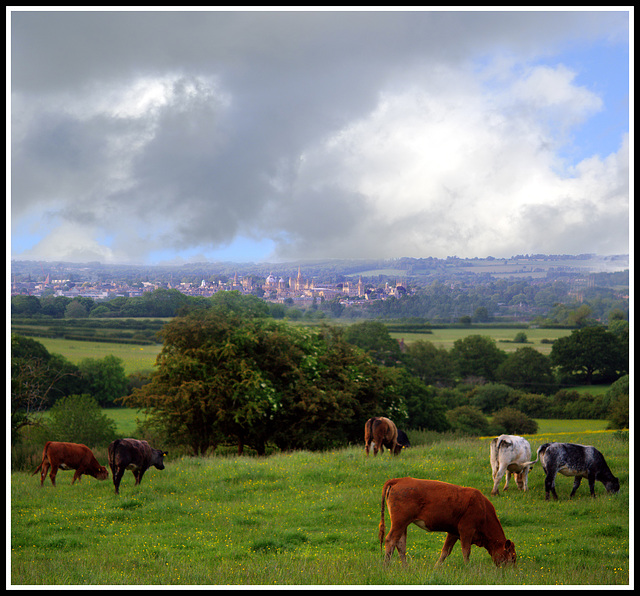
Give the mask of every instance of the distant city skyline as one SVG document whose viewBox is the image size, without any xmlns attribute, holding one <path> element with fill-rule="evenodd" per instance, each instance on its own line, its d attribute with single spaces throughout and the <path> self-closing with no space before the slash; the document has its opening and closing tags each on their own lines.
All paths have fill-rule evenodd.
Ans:
<svg viewBox="0 0 640 596">
<path fill-rule="evenodd" d="M 626 254 L 630 253 L 629 158 L 629 9 L 590 9 L 392 10 L 143 10 L 113 9 L 45 10 L 9 8 L 11 85 L 10 258 L 29 260 L 153 264 L 199 261 L 278 262 L 320 258 L 485 257 L 507 258 L 517 254 Z"/>
</svg>

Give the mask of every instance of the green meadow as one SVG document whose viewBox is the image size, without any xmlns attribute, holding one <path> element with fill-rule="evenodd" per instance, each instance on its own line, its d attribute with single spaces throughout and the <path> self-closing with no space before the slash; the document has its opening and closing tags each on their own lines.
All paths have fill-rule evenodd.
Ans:
<svg viewBox="0 0 640 596">
<path fill-rule="evenodd" d="M 44 345 L 49 352 L 60 354 L 74 364 L 78 364 L 82 359 L 87 358 L 101 359 L 108 355 L 113 355 L 123 360 L 126 375 L 141 371 L 152 370 L 157 356 L 162 348 L 161 344 L 147 345 L 142 345 L 106 342 L 95 342 L 54 338 L 36 337 L 35 339 Z"/>
<path fill-rule="evenodd" d="M 443 347 L 449 350 L 453 347 L 455 341 L 471 335 L 486 335 L 496 340 L 498 348 L 507 352 L 511 352 L 523 347 L 531 347 L 546 355 L 550 354 L 553 341 L 571 334 L 572 329 L 557 329 L 525 328 L 521 329 L 488 327 L 473 327 L 469 328 L 457 328 L 433 329 L 431 333 L 426 334 L 418 333 L 404 333 L 390 332 L 391 337 L 399 340 L 403 339 L 405 344 L 420 340 L 432 342 L 437 347 Z M 527 337 L 527 343 L 513 343 L 515 337 L 518 332 L 524 332 Z"/>
<path fill-rule="evenodd" d="M 528 493 L 511 489 L 491 499 L 508 538 L 515 542 L 519 562 L 515 569 L 496 569 L 484 548 L 472 547 L 470 564 L 463 564 L 459 543 L 439 570 L 433 569 L 446 534 L 425 532 L 414 526 L 409 527 L 407 545 L 408 565 L 400 565 L 396 555 L 385 568 L 378 538 L 382 484 L 389 478 L 407 476 L 435 479 L 478 488 L 488 497 L 492 485 L 489 458 L 489 438 L 449 438 L 407 449 L 399 456 L 366 457 L 360 445 L 327 452 L 292 452 L 263 457 L 220 456 L 203 458 L 167 456 L 165 470 L 149 469 L 139 487 L 133 487 L 133 475 L 126 471 L 119 496 L 115 496 L 111 479 L 101 482 L 89 476 L 71 486 L 72 472 L 60 472 L 56 489 L 47 480 L 41 489 L 38 477 L 26 472 L 11 473 L 11 585 L 39 585 L 298 586 L 431 585 L 436 586 L 527 585 L 586 585 L 623 586 L 629 584 L 629 433 L 591 429 L 587 432 L 565 427 L 559 434 L 546 430 L 528 438 L 534 451 L 540 443 L 555 440 L 592 444 L 602 451 L 622 486 L 619 494 L 609 496 L 598 482 L 594 500 L 585 481 L 572 501 L 568 499 L 573 479 L 561 476 L 557 479 L 558 502 L 544 500 L 543 473 L 538 465 L 530 472 Z M 106 464 L 105 452 L 95 452 L 101 462 Z M 391 526 L 385 510 L 386 530 Z"/>
<path fill-rule="evenodd" d="M 455 341 L 473 334 L 488 335 L 496 340 L 500 349 L 510 352 L 524 346 L 530 346 L 545 354 L 550 354 L 553 340 L 570 334 L 571 330 L 563 329 L 508 329 L 472 327 L 464 328 L 435 329 L 430 334 L 414 333 L 389 333 L 397 340 L 403 339 L 405 343 L 421 340 L 430 341 L 438 347 L 452 348 Z M 61 354 L 76 365 L 84 358 L 93 358 L 100 359 L 107 355 L 113 355 L 123 359 L 126 374 L 152 370 L 157 356 L 162 348 L 161 344 L 149 345 L 141 345 L 73 340 L 56 338 L 36 337 L 37 341 L 41 342 L 49 352 Z M 517 331 L 525 331 L 529 343 L 512 343 Z"/>
</svg>

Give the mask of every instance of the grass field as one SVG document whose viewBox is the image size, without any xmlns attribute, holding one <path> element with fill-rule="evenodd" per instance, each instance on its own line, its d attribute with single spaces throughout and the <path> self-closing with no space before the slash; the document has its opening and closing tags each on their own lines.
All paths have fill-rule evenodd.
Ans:
<svg viewBox="0 0 640 596">
<path fill-rule="evenodd" d="M 420 340 L 428 341 L 439 347 L 443 347 L 449 350 L 453 347 L 455 341 L 471 335 L 486 335 L 496 340 L 498 348 L 507 352 L 511 352 L 525 346 L 532 347 L 544 354 L 548 355 L 551 351 L 552 343 L 542 343 L 542 340 L 554 340 L 571 334 L 571 329 L 503 329 L 490 327 L 486 328 L 477 328 L 464 328 L 433 329 L 432 333 L 427 334 L 413 333 L 389 333 L 392 337 L 399 340 L 403 339 L 406 344 Z M 511 343 L 518 332 L 525 332 L 529 343 Z"/>
<path fill-rule="evenodd" d="M 104 342 L 96 342 L 60 339 L 54 338 L 38 338 L 36 340 L 43 344 L 50 353 L 60 354 L 74 364 L 78 364 L 83 358 L 93 358 L 100 359 L 108 355 L 113 355 L 122 359 L 124 363 L 125 375 L 141 371 L 153 369 L 156 357 L 161 349 L 162 345 L 140 345 Z"/>
<path fill-rule="evenodd" d="M 629 444 L 619 432 L 569 432 L 559 440 L 596 445 L 622 483 L 618 495 L 607 495 L 599 482 L 596 487 L 597 499 L 592 499 L 585 484 L 571 501 L 567 500 L 573 481 L 560 475 L 556 483 L 560 501 L 545 502 L 541 469 L 532 470 L 527 494 L 513 489 L 491 498 L 508 538 L 515 542 L 519 563 L 516 569 L 497 569 L 484 549 L 472 547 L 470 564 L 463 564 L 459 543 L 439 570 L 433 568 L 445 538 L 444 533 L 427 533 L 411 525 L 407 540 L 408 566 L 402 567 L 395 556 L 388 568 L 384 566 L 377 537 L 382 485 L 387 478 L 407 476 L 436 479 L 479 488 L 487 496 L 491 488 L 488 439 L 457 439 L 405 450 L 400 457 L 366 457 L 361 446 L 320 453 L 298 452 L 262 457 L 167 458 L 165 471 L 149 470 L 138 488 L 133 486 L 133 474 L 126 472 L 119 496 L 115 496 L 111 479 L 101 482 L 89 477 L 71 486 L 71 472 L 60 472 L 56 489 L 27 473 L 11 473 L 11 585 L 91 585 L 244 586 L 417 585 L 449 586 L 472 585 L 594 585 L 621 586 L 629 584 Z M 533 449 L 541 442 L 555 438 L 554 433 L 530 437 Z M 387 532 L 391 524 L 385 512 Z"/>
<path fill-rule="evenodd" d="M 125 375 L 154 368 L 156 357 L 161 349 L 161 345 L 140 345 L 70 340 L 38 337 L 37 341 L 41 342 L 49 352 L 61 354 L 76 365 L 84 358 L 102 358 L 110 353 L 124 360 Z M 470 329 L 436 329 L 430 334 L 394 333 L 389 334 L 398 340 L 403 339 L 405 343 L 421 340 L 433 342 L 436 346 L 451 349 L 456 340 L 472 334 L 481 334 L 490 336 L 498 341 L 498 347 L 507 352 L 514 351 L 520 347 L 530 346 L 545 354 L 550 354 L 552 344 L 540 342 L 544 339 L 553 340 L 570 334 L 570 330 L 544 329 L 530 329 L 524 330 L 530 343 L 525 344 L 507 343 L 499 340 L 513 340 L 518 329 L 472 328 Z"/>
</svg>

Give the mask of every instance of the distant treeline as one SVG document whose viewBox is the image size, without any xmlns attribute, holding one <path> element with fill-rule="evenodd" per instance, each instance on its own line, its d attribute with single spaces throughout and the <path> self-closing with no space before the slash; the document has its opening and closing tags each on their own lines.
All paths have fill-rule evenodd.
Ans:
<svg viewBox="0 0 640 596">
<path fill-rule="evenodd" d="M 387 320 L 416 319 L 416 325 L 427 325 L 486 323 L 532 322 L 542 326 L 582 326 L 596 322 L 607 323 L 612 312 L 628 320 L 629 306 L 628 293 L 602 287 L 581 288 L 579 292 L 569 283 L 562 281 L 536 283 L 525 281 L 492 280 L 482 284 L 447 284 L 436 281 L 423 288 L 383 300 L 354 299 L 346 305 L 343 298 L 328 300 L 317 298 L 306 308 L 301 307 L 288 297 L 284 304 L 264 302 L 265 313 L 276 319 L 377 319 Z M 67 319 L 100 318 L 159 318 L 174 317 L 195 308 L 206 308 L 210 306 L 212 298 L 189 296 L 175 289 L 160 288 L 136 297 L 117 297 L 111 300 L 95 301 L 90 298 L 47 295 L 41 297 L 21 295 L 11 297 L 11 317 Z M 403 327 L 399 332 L 408 332 L 409 328 Z M 410 331 L 419 332 L 415 325 Z"/>
</svg>

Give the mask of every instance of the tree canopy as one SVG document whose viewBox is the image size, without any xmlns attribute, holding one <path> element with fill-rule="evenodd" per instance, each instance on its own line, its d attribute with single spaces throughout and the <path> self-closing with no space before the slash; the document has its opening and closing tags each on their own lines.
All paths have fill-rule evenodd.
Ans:
<svg viewBox="0 0 640 596">
<path fill-rule="evenodd" d="M 268 441 L 281 449 L 307 448 L 314 449 L 326 448 L 360 441 L 364 421 L 374 415 L 387 415 L 402 425 L 407 419 L 407 407 L 404 392 L 409 384 L 396 369 L 378 365 L 362 350 L 346 341 L 342 329 L 326 326 L 312 329 L 273 320 L 264 316 L 262 311 L 242 308 L 243 297 L 234 302 L 193 311 L 168 323 L 162 330 L 163 347 L 157 359 L 157 369 L 148 383 L 123 400 L 125 404 L 146 409 L 152 424 L 158 424 L 173 439 L 188 443 L 195 454 L 201 454 L 221 443 L 232 441 L 237 444 L 240 454 L 246 444 L 262 455 Z M 433 417 L 433 424 L 447 426 L 443 413 L 434 406 L 438 415 Z"/>
<path fill-rule="evenodd" d="M 582 377 L 586 384 L 592 384 L 596 372 L 602 380 L 614 380 L 627 371 L 629 364 L 623 343 L 619 337 L 610 332 L 604 326 L 598 325 L 575 330 L 568 336 L 559 339 L 552 345 L 551 358 L 553 364 L 559 367 L 560 371 L 564 374 Z"/>
<path fill-rule="evenodd" d="M 498 367 L 507 357 L 506 352 L 498 348 L 494 339 L 487 336 L 474 334 L 455 341 L 450 353 L 456 364 L 459 376 L 463 378 L 468 377 L 480 377 L 486 380 L 493 381 Z"/>
</svg>

